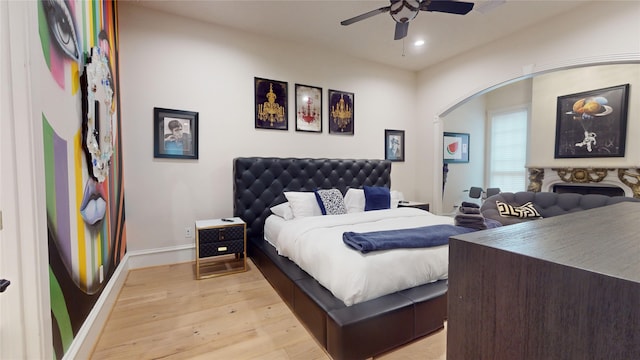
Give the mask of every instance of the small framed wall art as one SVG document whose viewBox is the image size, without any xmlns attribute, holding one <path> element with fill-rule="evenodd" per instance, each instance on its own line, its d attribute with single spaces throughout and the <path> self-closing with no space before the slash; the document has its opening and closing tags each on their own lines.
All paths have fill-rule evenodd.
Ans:
<svg viewBox="0 0 640 360">
<path fill-rule="evenodd" d="M 444 132 L 443 137 L 443 160 L 445 164 L 454 163 L 469 163 L 469 133 L 460 133 Z"/>
<path fill-rule="evenodd" d="M 159 158 L 198 159 L 198 112 L 187 111 L 162 108 L 154 108 L 154 157 Z"/>
<path fill-rule="evenodd" d="M 399 162 L 405 161 L 405 134 L 404 130 L 393 130 L 385 129 L 385 159 L 388 160 Z"/>
<path fill-rule="evenodd" d="M 288 83 L 286 82 L 261 78 L 255 77 L 254 80 L 255 102 L 255 128 L 265 129 L 288 130 Z"/>
<path fill-rule="evenodd" d="M 322 131 L 322 88 L 307 85 L 295 84 L 296 131 L 316 132 L 321 133 Z"/>
<path fill-rule="evenodd" d="M 625 151 L 629 84 L 616 86 L 558 97 L 557 104 L 556 134 L 555 143 L 555 158 L 582 158 L 605 157 L 624 157 Z"/>
<path fill-rule="evenodd" d="M 329 107 L 329 133 L 331 134 L 354 135 L 354 93 L 328 89 Z"/>
</svg>

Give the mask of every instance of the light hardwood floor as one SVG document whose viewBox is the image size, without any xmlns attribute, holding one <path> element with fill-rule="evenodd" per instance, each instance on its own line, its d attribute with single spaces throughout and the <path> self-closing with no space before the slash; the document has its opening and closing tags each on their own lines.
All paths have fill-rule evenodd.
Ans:
<svg viewBox="0 0 640 360">
<path fill-rule="evenodd" d="M 249 271 L 202 280 L 195 280 L 194 263 L 186 263 L 134 270 L 130 271 L 113 309 L 93 352 L 92 359 L 310 359 L 331 359 L 301 324 L 252 262 L 248 261 Z M 374 358 L 379 359 L 415 359 L 446 360 L 446 330 L 442 330 L 390 352 Z"/>
</svg>

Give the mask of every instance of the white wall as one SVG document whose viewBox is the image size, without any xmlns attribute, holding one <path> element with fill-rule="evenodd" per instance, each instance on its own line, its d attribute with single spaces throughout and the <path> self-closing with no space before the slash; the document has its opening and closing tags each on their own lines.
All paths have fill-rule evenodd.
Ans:
<svg viewBox="0 0 640 360">
<path fill-rule="evenodd" d="M 454 109 L 442 117 L 444 131 L 466 132 L 470 134 L 470 145 L 473 156 L 469 156 L 469 163 L 455 164 L 449 164 L 449 172 L 442 202 L 442 212 L 448 214 L 463 201 L 479 202 L 480 200 L 469 197 L 467 190 L 472 186 L 477 186 L 484 189 L 489 188 L 485 160 L 489 150 L 487 131 L 488 118 L 492 112 L 496 112 L 525 107 L 530 108 L 532 95 L 531 90 L 533 79 L 527 78 L 507 84 L 475 97 Z"/>
<path fill-rule="evenodd" d="M 441 211 L 441 172 L 437 171 L 442 158 L 441 135 L 443 127 L 439 116 L 446 113 L 450 108 L 477 93 L 515 79 L 560 68 L 610 62 L 640 62 L 640 2 L 608 1 L 593 3 L 581 6 L 579 16 L 561 16 L 488 45 L 466 53 L 420 72 L 418 80 L 418 113 L 420 117 L 418 132 L 427 139 L 433 140 L 418 143 L 418 152 L 426 156 L 417 169 L 417 175 L 425 186 L 416 189 L 418 197 L 431 202 L 435 211 Z M 627 144 L 627 153 L 639 153 L 640 144 Z M 628 136 L 638 135 L 630 132 Z M 631 163 L 629 158 L 624 160 Z"/>
<path fill-rule="evenodd" d="M 449 172 L 442 202 L 442 212 L 449 215 L 462 201 L 481 202 L 468 196 L 468 191 L 471 186 L 475 186 L 487 189 L 486 158 L 487 152 L 485 144 L 487 143 L 487 117 L 493 111 L 502 111 L 521 106 L 530 106 L 532 93 L 532 78 L 527 78 L 499 87 L 484 94 L 478 95 L 451 111 L 447 115 L 442 117 L 444 131 L 470 133 L 470 163 L 459 163 L 449 164 Z"/>
<path fill-rule="evenodd" d="M 561 17 L 460 56 L 419 73 L 416 86 L 415 74 L 343 57 L 337 57 L 318 49 L 275 41 L 138 7 L 128 2 L 120 5 L 120 26 L 121 82 L 126 197 L 129 249 L 133 251 L 193 244 L 193 239 L 184 239 L 184 226 L 192 226 L 196 219 L 229 216 L 232 211 L 232 158 L 239 156 L 280 156 L 366 158 L 384 158 L 383 135 L 385 128 L 406 130 L 406 162 L 393 164 L 392 187 L 405 192 L 405 198 L 430 202 L 435 211 L 447 211 L 441 207 L 441 134 L 443 126 L 438 116 L 474 94 L 518 78 L 560 67 L 615 61 L 640 61 L 640 27 L 636 20 L 640 15 L 640 2 L 621 2 L 595 3 L 581 8 L 581 16 L 574 18 Z M 322 87 L 325 102 L 323 106 L 324 130 L 322 134 L 296 132 L 291 117 L 288 131 L 255 130 L 253 123 L 253 76 L 264 77 L 289 82 L 289 106 L 294 107 L 293 84 L 300 83 Z M 152 147 L 152 107 L 165 107 L 200 112 L 200 159 L 196 161 L 154 159 Z M 328 135 L 326 92 L 328 88 L 355 92 L 355 136 Z M 591 39 L 599 46 L 584 46 L 584 39 Z"/>
<path fill-rule="evenodd" d="M 232 194 L 232 159 L 239 156 L 321 157 L 336 158 L 384 158 L 384 129 L 406 130 L 405 162 L 395 162 L 392 166 L 392 188 L 402 191 L 407 199 L 424 200 L 415 196 L 415 188 L 423 184 L 415 178 L 415 170 L 424 157 L 417 152 L 417 143 L 424 138 L 416 133 L 416 74 L 333 54 L 301 44 L 288 44 L 188 19 L 153 11 L 126 2 L 119 5 L 120 52 L 122 124 L 128 249 L 133 251 L 193 244 L 194 239 L 184 239 L 184 227 L 193 225 L 195 220 L 231 216 L 233 211 Z M 154 106 L 199 112 L 199 160 L 154 159 L 152 128 Z M 289 131 L 254 129 L 254 76 L 289 82 Z M 323 134 L 295 132 L 294 114 L 294 83 L 323 87 Z M 329 88 L 355 93 L 355 136 L 328 135 L 327 92 Z"/>
<path fill-rule="evenodd" d="M 406 162 L 393 164 L 392 180 L 394 188 L 404 191 L 407 198 L 430 202 L 435 210 L 440 203 L 442 146 L 440 115 L 472 95 L 513 79 L 552 69 L 607 62 L 640 62 L 640 1 L 607 1 L 581 6 L 579 16 L 564 16 L 449 60 L 416 74 L 334 55 L 302 45 L 285 44 L 205 24 L 142 10 L 131 2 L 121 2 L 119 8 L 121 84 L 126 202 L 129 250 L 141 250 L 193 244 L 183 238 L 182 228 L 196 219 L 229 215 L 232 210 L 231 187 L 231 158 L 238 156 L 259 155 L 382 158 L 384 128 L 406 129 Z M 13 187 L 21 205 L 3 195 L 1 208 L 18 209 L 20 217 L 4 216 L 3 241 L 12 233 L 20 236 L 10 247 L 14 252 L 35 250 L 36 258 L 23 256 L 11 266 L 20 268 L 27 291 L 14 283 L 8 291 L 20 290 L 27 301 L 12 319 L 23 315 L 24 327 L 12 342 L 13 350 L 3 347 L 3 354 L 26 354 L 28 358 L 50 353 L 50 318 L 48 314 L 48 297 L 38 289 L 46 284 L 47 263 L 45 245 L 34 243 L 45 229 L 42 189 L 42 167 L 33 147 L 42 136 L 38 127 L 40 116 L 30 116 L 27 75 L 31 47 L 38 47 L 33 22 L 35 3 L 10 2 L 0 7 L 5 31 L 9 25 L 9 40 L 3 31 L 2 49 L 7 50 L 6 41 L 11 41 L 12 54 L 2 53 L 3 94 L 7 80 L 6 61 L 12 60 L 13 85 L 19 90 L 10 101 L 4 95 L 2 114 L 13 112 L 2 124 L 3 172 L 16 170 Z M 253 75 L 288 81 L 291 89 L 296 82 L 324 87 L 356 93 L 355 137 L 342 137 L 326 134 L 326 112 L 324 134 L 295 133 L 292 124 L 287 132 L 253 130 Z M 154 106 L 200 111 L 200 159 L 196 161 L 154 160 L 152 148 L 152 110 Z M 8 169 L 4 167 L 5 149 L 16 152 Z M 626 154 L 638 154 L 640 144 L 629 141 Z M 14 148 L 4 141 L 10 134 L 21 140 Z M 628 139 L 638 138 L 638 128 L 630 125 Z M 32 89 L 32 96 L 38 101 L 41 89 Z M 7 110 L 7 103 L 12 102 L 20 107 Z M 12 130 L 5 127 L 7 123 L 16 125 Z M 7 9 L 18 11 L 8 16 Z"/>
<path fill-rule="evenodd" d="M 444 131 L 448 132 L 469 133 L 469 163 L 454 163 L 448 164 L 448 169 L 447 180 L 444 191 L 442 212 L 448 214 L 455 211 L 462 201 L 469 201 L 478 203 L 479 200 L 470 198 L 465 190 L 469 190 L 470 186 L 484 187 L 485 145 L 485 118 L 486 111 L 485 96 L 479 96 L 466 103 L 452 112 L 448 114 L 444 123 Z"/>
<path fill-rule="evenodd" d="M 634 64 L 579 68 L 537 76 L 533 81 L 532 116 L 532 121 L 535 125 L 530 132 L 530 140 L 534 146 L 529 153 L 527 166 L 534 167 L 563 167 L 567 166 L 596 167 L 619 167 L 640 166 L 640 145 L 636 140 L 640 132 L 640 125 L 636 120 L 640 111 L 640 98 L 637 93 L 640 88 L 640 65 Z M 619 85 L 630 84 L 629 96 L 626 146 L 625 157 L 612 158 L 554 159 L 556 123 L 557 97 L 567 95 Z"/>
<path fill-rule="evenodd" d="M 532 97 L 532 78 L 528 78 L 500 87 L 485 94 L 486 102 L 487 112 L 498 111 L 511 108 L 530 105 Z M 559 72 L 555 72 L 552 74 L 556 74 Z"/>
<path fill-rule="evenodd" d="M 471 153 L 475 155 L 468 164 L 450 164 L 442 205 L 442 213 L 450 213 L 453 206 L 459 205 L 461 201 L 474 201 L 463 192 L 473 186 L 488 187 L 484 181 L 483 176 L 486 166 L 484 162 L 484 153 L 485 128 L 481 126 L 486 121 L 485 114 L 511 108 L 525 106 L 531 109 L 530 119 L 532 124 L 529 131 L 527 167 L 546 167 L 557 166 L 561 163 L 569 167 L 618 167 L 618 163 L 624 166 L 638 166 L 638 152 L 627 152 L 625 158 L 554 159 L 557 101 L 558 96 L 630 83 L 630 89 L 636 89 L 640 84 L 640 66 L 636 64 L 616 64 L 614 65 L 600 65 L 555 71 L 520 80 L 500 87 L 478 96 L 459 106 L 442 118 L 444 131 L 466 132 L 471 134 Z M 640 97 L 629 96 L 627 134 L 640 134 L 640 126 L 633 120 L 640 109 Z M 626 144 L 632 147 L 636 144 L 634 139 L 628 137 Z M 483 142 L 481 147 L 477 144 L 477 138 Z"/>
</svg>

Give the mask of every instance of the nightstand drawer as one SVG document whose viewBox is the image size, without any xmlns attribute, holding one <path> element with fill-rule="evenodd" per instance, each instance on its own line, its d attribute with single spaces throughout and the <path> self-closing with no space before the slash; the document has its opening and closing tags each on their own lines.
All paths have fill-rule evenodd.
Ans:
<svg viewBox="0 0 640 360">
<path fill-rule="evenodd" d="M 239 240 L 223 241 L 210 242 L 208 243 L 200 243 L 199 248 L 199 258 L 214 256 L 229 254 L 240 253 L 244 253 L 244 239 Z"/>
<path fill-rule="evenodd" d="M 195 222 L 196 234 L 196 278 L 201 279 L 247 271 L 246 240 L 245 232 L 246 230 L 246 224 L 240 217 L 234 217 L 230 218 L 223 218 L 203 220 L 199 220 Z"/>
<path fill-rule="evenodd" d="M 199 241 L 201 244 L 205 243 L 225 241 L 238 240 L 244 240 L 244 225 L 240 225 L 238 226 L 231 226 L 211 228 L 199 229 L 198 232 Z"/>
</svg>

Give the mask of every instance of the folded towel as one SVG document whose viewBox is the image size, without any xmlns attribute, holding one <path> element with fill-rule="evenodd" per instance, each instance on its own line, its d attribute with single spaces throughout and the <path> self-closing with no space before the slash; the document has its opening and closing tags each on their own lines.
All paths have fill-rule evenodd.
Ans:
<svg viewBox="0 0 640 360">
<path fill-rule="evenodd" d="M 454 225 L 480 230 L 486 229 L 487 227 L 484 216 L 478 212 L 479 213 L 472 213 L 468 214 L 461 211 L 454 217 Z M 464 207 L 459 208 L 462 210 Z"/>
<path fill-rule="evenodd" d="M 470 202 L 463 201 L 461 204 L 461 207 L 475 208 L 479 208 L 480 206 L 478 204 Z"/>
<path fill-rule="evenodd" d="M 463 206 L 459 207 L 459 212 L 465 214 L 480 214 L 480 209 L 478 208 L 466 207 Z"/>
<path fill-rule="evenodd" d="M 469 228 L 479 230 L 490 229 L 500 227 L 503 225 L 499 221 L 491 219 L 486 218 L 481 222 L 476 219 L 472 219 L 461 217 L 463 218 L 458 218 L 454 219 L 455 225 Z"/>
<path fill-rule="evenodd" d="M 448 224 L 440 224 L 414 228 L 368 232 L 364 233 L 348 232 L 343 232 L 343 242 L 350 247 L 363 253 L 380 250 L 386 250 L 400 248 L 414 248 L 438 246 L 448 244 L 448 240 L 450 236 L 462 234 L 473 231 L 473 228 L 469 227 L 456 226 Z"/>
<path fill-rule="evenodd" d="M 454 219 L 454 224 L 457 225 L 461 226 L 470 225 L 477 225 L 484 224 L 486 220 L 482 219 L 474 219 L 457 217 L 455 218 Z"/>
<path fill-rule="evenodd" d="M 482 218 L 472 218 L 468 217 L 456 216 L 454 219 L 455 224 L 461 223 L 468 224 L 477 224 L 484 223 L 486 219 Z"/>
<path fill-rule="evenodd" d="M 463 220 L 456 220 L 454 225 L 472 229 L 481 230 L 487 229 L 487 225 L 484 221 L 478 222 L 476 221 L 470 222 Z"/>
<path fill-rule="evenodd" d="M 470 214 L 460 213 L 460 212 L 455 215 L 455 218 L 468 219 L 466 220 L 477 221 L 484 221 L 484 216 L 481 214 Z"/>
</svg>

